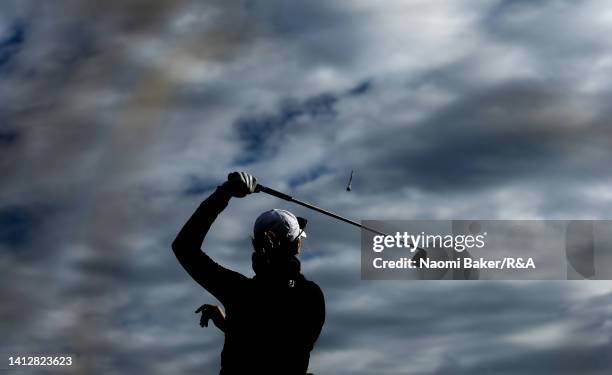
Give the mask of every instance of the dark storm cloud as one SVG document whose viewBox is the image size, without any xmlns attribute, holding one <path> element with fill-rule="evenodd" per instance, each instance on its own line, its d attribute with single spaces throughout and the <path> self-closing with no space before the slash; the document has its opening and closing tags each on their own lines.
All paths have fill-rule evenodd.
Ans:
<svg viewBox="0 0 612 375">
<path fill-rule="evenodd" d="M 330 311 L 329 318 L 333 323 L 325 332 L 320 345 L 326 350 L 351 346 L 365 356 L 380 357 L 381 361 L 371 361 L 360 371 L 391 373 L 406 371 L 410 373 L 474 373 L 489 372 L 515 374 L 524 371 L 535 374 L 553 372 L 570 374 L 580 370 L 599 375 L 610 366 L 610 360 L 604 353 L 610 349 L 609 304 L 610 294 L 576 299 L 559 283 L 532 283 L 476 285 L 470 282 L 452 283 L 436 282 L 435 286 L 421 288 L 398 284 L 355 283 L 350 291 L 332 292 L 330 297 L 340 299 Z M 558 366 L 559 362 L 554 361 L 554 352 L 577 354 L 565 358 L 564 366 Z M 351 332 L 350 339 L 341 332 Z M 410 371 L 405 368 L 407 362 L 411 363 Z M 350 300 L 363 302 L 351 304 Z M 351 373 L 340 369 L 340 373 Z"/>
<path fill-rule="evenodd" d="M 590 310 L 584 311 L 582 306 L 571 310 L 572 303 L 567 296 L 555 294 L 546 295 L 546 290 L 559 289 L 558 285 L 547 283 L 525 283 L 514 286 L 509 284 L 475 285 L 461 282 L 457 285 L 449 285 L 439 281 L 438 291 L 434 292 L 428 289 L 408 288 L 397 285 L 398 289 L 388 293 L 389 300 L 379 300 L 360 315 L 343 316 L 337 329 L 345 329 L 358 326 L 362 328 L 352 337 L 366 343 L 369 337 L 388 334 L 395 330 L 402 330 L 402 334 L 417 340 L 425 340 L 431 337 L 442 337 L 446 334 L 453 335 L 448 331 L 451 327 L 457 331 L 471 332 L 472 345 L 479 346 L 491 339 L 490 333 L 510 336 L 514 333 L 522 331 L 537 330 L 547 324 L 559 321 L 577 319 L 577 325 L 592 319 Z M 595 316 L 597 324 L 604 325 L 608 316 Z M 410 325 L 413 321 L 424 322 L 420 325 Z M 548 310 L 557 312 L 552 316 L 544 310 Z M 489 293 L 489 288 L 494 288 L 497 293 Z M 396 314 L 400 310 L 405 314 Z M 579 327 L 586 330 L 591 327 Z M 605 331 L 603 337 L 610 332 Z M 503 315 L 495 314 L 502 311 Z"/>
<path fill-rule="evenodd" d="M 471 365 L 463 365 L 460 360 L 444 364 L 437 369 L 436 373 L 443 374 L 451 372 L 457 374 L 491 373 L 502 374 L 541 374 L 545 373 L 566 374 L 581 373 L 585 368 L 589 368 L 589 374 L 600 375 L 607 374 L 612 364 L 608 355 L 612 342 L 607 342 L 600 345 L 568 344 L 552 349 L 534 349 L 513 354 Z"/>
<path fill-rule="evenodd" d="M 598 178 L 608 174 L 609 159 L 604 151 L 610 147 L 610 132 L 599 124 L 599 113 L 590 114 L 591 119 L 581 121 L 577 112 L 577 98 L 563 88 L 530 81 L 510 83 L 475 92 L 469 92 L 460 100 L 419 123 L 388 129 L 374 129 L 362 138 L 356 148 L 354 144 L 346 146 L 347 151 L 367 149 L 373 152 L 355 157 L 362 165 L 357 165 L 376 183 L 372 188 L 386 191 L 394 186 L 414 186 L 424 190 L 441 191 L 476 190 L 485 189 L 521 178 L 537 180 L 542 177 L 559 181 L 564 180 Z"/>
<path fill-rule="evenodd" d="M 449 360 L 438 368 L 434 374 L 446 374 L 450 373 L 457 374 L 491 373 L 502 374 L 541 374 L 545 373 L 566 374 L 580 373 L 586 366 L 592 369 L 588 374 L 599 375 L 607 374 L 611 364 L 607 359 L 608 347 L 599 347 L 595 348 L 581 345 L 559 349 L 535 350 L 524 355 L 492 360 L 491 362 L 480 363 L 473 366 L 463 365 L 458 361 Z"/>
</svg>

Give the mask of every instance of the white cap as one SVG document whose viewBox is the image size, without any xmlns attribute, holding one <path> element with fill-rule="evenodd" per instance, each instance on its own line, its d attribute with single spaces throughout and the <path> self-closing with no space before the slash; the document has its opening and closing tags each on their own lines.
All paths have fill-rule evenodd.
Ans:
<svg viewBox="0 0 612 375">
<path fill-rule="evenodd" d="M 286 210 L 278 209 L 272 209 L 261 214 L 256 220 L 254 225 L 253 232 L 255 237 L 264 232 L 270 230 L 280 237 L 289 241 L 293 241 L 298 237 L 302 238 L 307 236 L 303 229 L 307 220 L 302 219 L 303 224 L 300 226 L 300 220 L 292 213 Z"/>
</svg>

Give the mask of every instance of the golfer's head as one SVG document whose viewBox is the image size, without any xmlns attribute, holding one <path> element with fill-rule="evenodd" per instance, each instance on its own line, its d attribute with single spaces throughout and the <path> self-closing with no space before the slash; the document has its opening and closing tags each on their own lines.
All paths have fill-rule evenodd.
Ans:
<svg viewBox="0 0 612 375">
<path fill-rule="evenodd" d="M 253 234 L 255 250 L 258 251 L 263 247 L 267 250 L 284 253 L 291 255 L 298 255 L 302 243 L 302 239 L 306 237 L 304 230 L 306 223 L 306 219 L 296 217 L 294 214 L 286 210 L 278 209 L 272 209 L 261 214 L 254 223 Z"/>
</svg>

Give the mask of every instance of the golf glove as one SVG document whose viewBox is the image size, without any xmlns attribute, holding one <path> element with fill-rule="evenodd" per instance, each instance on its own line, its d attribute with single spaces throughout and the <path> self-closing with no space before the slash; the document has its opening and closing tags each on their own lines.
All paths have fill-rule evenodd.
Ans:
<svg viewBox="0 0 612 375">
<path fill-rule="evenodd" d="M 222 188 L 224 189 L 234 197 L 238 197 L 241 198 L 245 196 L 254 192 L 257 185 L 257 181 L 255 177 L 247 173 L 243 172 L 231 172 L 228 176 L 227 182 L 223 183 Z"/>
</svg>

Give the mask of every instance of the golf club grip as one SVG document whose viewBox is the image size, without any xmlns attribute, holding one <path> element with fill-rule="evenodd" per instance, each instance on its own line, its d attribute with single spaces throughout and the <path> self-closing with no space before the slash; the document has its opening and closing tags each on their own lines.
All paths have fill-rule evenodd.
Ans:
<svg viewBox="0 0 612 375">
<path fill-rule="evenodd" d="M 257 184 L 255 190 L 255 192 L 263 192 L 281 199 L 289 201 L 292 201 L 293 198 L 290 196 L 281 192 L 275 190 L 259 184 Z"/>
</svg>

